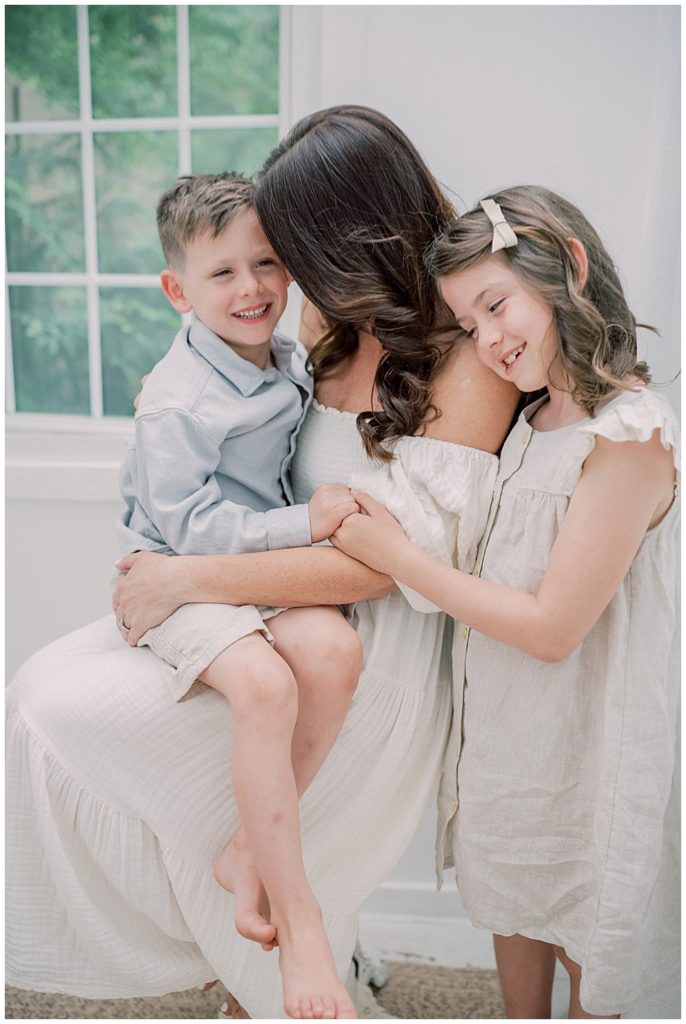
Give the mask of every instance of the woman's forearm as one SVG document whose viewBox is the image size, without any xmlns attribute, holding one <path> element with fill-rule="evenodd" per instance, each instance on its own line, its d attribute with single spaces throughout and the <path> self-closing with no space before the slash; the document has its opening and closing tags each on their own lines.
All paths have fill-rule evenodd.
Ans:
<svg viewBox="0 0 686 1024">
<path fill-rule="evenodd" d="M 395 587 L 391 579 L 329 546 L 314 546 L 251 554 L 179 557 L 183 603 L 212 603 L 253 604 L 294 607 L 321 604 L 344 604 L 383 596 Z"/>
</svg>

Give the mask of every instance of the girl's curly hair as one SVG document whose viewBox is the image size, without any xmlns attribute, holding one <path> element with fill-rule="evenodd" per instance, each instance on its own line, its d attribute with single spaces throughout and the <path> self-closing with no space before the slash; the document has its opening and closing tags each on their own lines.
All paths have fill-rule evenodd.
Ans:
<svg viewBox="0 0 686 1024">
<path fill-rule="evenodd" d="M 597 233 L 579 210 L 564 198 L 542 187 L 520 186 L 500 191 L 490 196 L 499 206 L 517 237 L 517 245 L 500 251 L 520 279 L 544 298 L 552 309 L 559 339 L 558 349 L 549 370 L 550 381 L 558 388 L 569 390 L 575 402 L 593 416 L 603 397 L 615 389 L 628 389 L 627 378 L 634 377 L 649 383 L 649 367 L 637 357 L 637 327 L 654 328 L 638 323 L 628 306 L 617 271 Z M 435 280 L 450 275 L 490 255 L 494 228 L 479 205 L 452 222 L 433 242 L 426 255 L 426 266 Z M 583 243 L 588 259 L 588 279 L 581 286 L 580 269 L 569 241 L 572 237 Z"/>
</svg>

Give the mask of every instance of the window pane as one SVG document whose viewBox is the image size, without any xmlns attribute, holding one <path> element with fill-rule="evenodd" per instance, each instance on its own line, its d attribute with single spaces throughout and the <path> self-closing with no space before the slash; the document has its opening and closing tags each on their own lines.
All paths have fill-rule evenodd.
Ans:
<svg viewBox="0 0 686 1024">
<path fill-rule="evenodd" d="M 83 216 L 81 185 L 81 160 L 80 139 L 78 135 L 42 135 L 10 136 L 6 138 L 6 224 L 8 269 L 12 271 L 79 271 L 84 269 Z"/>
<path fill-rule="evenodd" d="M 98 258 L 100 271 L 110 273 L 157 273 L 164 266 L 156 228 L 156 205 L 161 194 L 175 182 L 178 171 L 177 132 L 172 132 L 96 133 L 94 140 L 96 163 L 96 191 L 98 211 Z"/>
<path fill-rule="evenodd" d="M 250 5 L 240 6 L 199 6 L 189 7 L 191 79 L 191 110 L 194 115 L 277 114 L 279 107 L 279 7 Z"/>
<path fill-rule="evenodd" d="M 237 171 L 250 176 L 259 171 L 266 158 L 278 142 L 278 128 L 258 128 L 256 129 L 202 130 L 192 132 L 191 140 L 192 152 L 192 165 L 194 173 L 219 173 L 226 170 Z"/>
<path fill-rule="evenodd" d="M 28 121 L 78 118 L 79 112 L 76 9 L 72 6 L 55 6 L 5 5 L 5 22 L 6 88 L 5 105 L 7 121 Z"/>
<path fill-rule="evenodd" d="M 93 115 L 102 118 L 127 117 L 174 116 L 177 111 L 176 50 L 176 12 L 174 6 L 90 5 L 89 12 Z"/>
<path fill-rule="evenodd" d="M 181 325 L 181 318 L 171 307 L 159 288 L 103 288 L 100 293 L 104 415 L 119 416 L 133 416 L 133 397 L 140 391 L 140 380 L 168 350 Z"/>
<path fill-rule="evenodd" d="M 21 412 L 45 412 L 69 414 L 88 414 L 90 410 L 88 370 L 87 308 L 85 289 L 73 287 L 27 287 L 10 287 L 9 292 L 16 409 Z"/>
</svg>

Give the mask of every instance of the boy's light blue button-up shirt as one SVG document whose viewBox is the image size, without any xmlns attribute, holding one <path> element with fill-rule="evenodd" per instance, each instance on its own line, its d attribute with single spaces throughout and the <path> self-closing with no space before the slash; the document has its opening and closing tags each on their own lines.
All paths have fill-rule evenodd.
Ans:
<svg viewBox="0 0 686 1024">
<path fill-rule="evenodd" d="M 134 423 L 134 438 L 120 473 L 120 487 L 126 506 L 118 521 L 119 550 L 122 554 L 137 550 L 182 554 L 239 553 L 311 545 L 308 505 L 294 505 L 288 470 L 295 448 L 295 440 L 312 396 L 312 380 L 306 369 L 306 352 L 300 344 L 276 331 L 271 348 L 274 365 L 264 370 L 242 358 L 194 316 L 190 326 L 180 330 L 169 351 L 153 370 L 144 387 Z"/>
</svg>

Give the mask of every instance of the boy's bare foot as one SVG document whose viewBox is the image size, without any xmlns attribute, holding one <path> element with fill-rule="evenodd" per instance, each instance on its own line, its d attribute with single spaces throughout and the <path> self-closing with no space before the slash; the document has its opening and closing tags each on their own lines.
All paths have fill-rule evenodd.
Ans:
<svg viewBox="0 0 686 1024">
<path fill-rule="evenodd" d="M 235 901 L 234 923 L 237 931 L 244 937 L 260 944 L 265 951 L 270 951 L 278 944 L 276 940 L 276 928 L 269 920 L 269 903 L 263 886 L 256 869 L 249 847 L 239 831 L 234 838 L 218 855 L 214 864 L 214 876 L 221 886 L 233 894 Z"/>
<path fill-rule="evenodd" d="M 301 1019 L 356 1019 L 356 1012 L 349 995 L 338 975 L 323 927 L 320 914 L 317 908 L 279 928 L 280 965 L 283 981 L 285 1010 L 290 1017 Z"/>
</svg>

